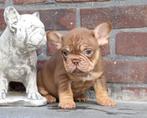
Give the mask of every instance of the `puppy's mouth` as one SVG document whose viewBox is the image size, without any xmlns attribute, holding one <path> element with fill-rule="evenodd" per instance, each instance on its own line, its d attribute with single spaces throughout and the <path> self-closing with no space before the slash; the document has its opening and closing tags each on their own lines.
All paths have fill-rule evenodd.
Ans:
<svg viewBox="0 0 147 118">
<path fill-rule="evenodd" d="M 76 68 L 73 72 L 74 73 L 85 73 L 80 70 Z"/>
<path fill-rule="evenodd" d="M 88 74 L 84 72 L 83 72 L 77 68 L 72 72 L 73 75 L 80 76 L 86 76 Z"/>
</svg>

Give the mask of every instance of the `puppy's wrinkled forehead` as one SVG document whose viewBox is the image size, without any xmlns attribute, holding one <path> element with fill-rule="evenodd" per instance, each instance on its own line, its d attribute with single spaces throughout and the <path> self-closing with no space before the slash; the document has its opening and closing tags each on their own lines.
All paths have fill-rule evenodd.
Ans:
<svg viewBox="0 0 147 118">
<path fill-rule="evenodd" d="M 76 28 L 67 33 L 63 38 L 63 48 L 67 47 L 71 49 L 72 50 L 83 50 L 83 48 L 90 48 L 94 49 L 98 48 L 98 44 L 96 39 L 92 30 L 89 30 L 85 28 Z"/>
</svg>

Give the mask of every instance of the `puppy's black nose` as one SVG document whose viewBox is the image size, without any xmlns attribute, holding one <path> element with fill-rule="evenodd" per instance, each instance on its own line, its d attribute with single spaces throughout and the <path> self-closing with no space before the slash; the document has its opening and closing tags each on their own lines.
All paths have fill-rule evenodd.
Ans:
<svg viewBox="0 0 147 118">
<path fill-rule="evenodd" d="M 81 60 L 76 59 L 72 59 L 72 63 L 76 65 L 78 65 L 80 61 Z"/>
</svg>

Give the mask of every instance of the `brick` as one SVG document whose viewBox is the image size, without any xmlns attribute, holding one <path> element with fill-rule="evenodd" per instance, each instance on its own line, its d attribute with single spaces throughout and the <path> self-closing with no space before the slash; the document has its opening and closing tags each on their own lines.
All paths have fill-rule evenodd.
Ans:
<svg viewBox="0 0 147 118">
<path fill-rule="evenodd" d="M 121 83 L 145 83 L 143 84 L 147 83 L 147 61 L 119 61 L 105 60 L 104 62 L 105 72 L 106 78 L 108 82 Z"/>
<path fill-rule="evenodd" d="M 3 15 L 4 9 L 0 9 L 0 30 L 4 30 L 4 29 L 6 26 Z"/>
<path fill-rule="evenodd" d="M 56 0 L 56 2 L 72 2 L 72 0 Z"/>
<path fill-rule="evenodd" d="M 0 0 L 0 3 L 5 3 L 6 0 Z"/>
<path fill-rule="evenodd" d="M 56 2 L 102 2 L 109 1 L 111 0 L 56 0 Z"/>
<path fill-rule="evenodd" d="M 71 0 L 74 2 L 95 2 L 95 0 Z"/>
<path fill-rule="evenodd" d="M 106 55 L 110 54 L 110 50 L 109 45 L 105 45 L 101 47 L 100 48 L 100 49 L 102 56 L 106 56 Z"/>
<path fill-rule="evenodd" d="M 80 10 L 81 18 L 81 25 L 84 27 L 92 28 L 96 27 L 96 25 L 101 23 L 102 22 L 112 22 L 113 26 L 113 28 L 136 28 L 143 27 L 147 26 L 147 5 L 141 6 L 143 5 L 140 5 L 136 6 L 132 6 L 114 7 L 102 8 L 86 9 L 82 9 Z"/>
<path fill-rule="evenodd" d="M 28 10 L 25 10 L 21 11 L 17 11 L 21 14 L 34 14 L 32 13 L 37 12 L 39 11 L 32 10 L 26 11 Z"/>
<path fill-rule="evenodd" d="M 112 0 L 94 0 L 97 2 L 105 2 L 110 1 Z"/>
<path fill-rule="evenodd" d="M 80 10 L 81 18 L 81 26 L 84 27 L 90 28 L 94 28 L 99 24 L 102 22 L 112 21 L 111 20 L 111 15 L 110 17 L 111 11 L 108 9 L 98 8 L 100 9 L 82 9 Z"/>
<path fill-rule="evenodd" d="M 40 17 L 44 24 L 45 24 L 46 30 L 68 30 L 74 28 L 76 23 L 76 10 L 74 9 L 58 9 L 54 10 L 44 10 L 40 11 Z"/>
<path fill-rule="evenodd" d="M 147 99 L 147 87 L 143 84 L 136 84 L 138 85 L 130 84 L 109 84 L 109 89 L 111 90 L 111 94 L 112 98 L 119 100 L 132 101 L 146 101 Z"/>
<path fill-rule="evenodd" d="M 146 41 L 147 36 L 147 32 L 119 32 L 116 36 L 116 54 L 121 55 L 136 56 L 147 56 L 147 39 Z"/>
<path fill-rule="evenodd" d="M 48 1 L 49 0 L 13 0 L 13 3 L 16 4 L 26 4 L 39 3 L 44 3 Z"/>
<path fill-rule="evenodd" d="M 56 2 L 94 2 L 96 0 L 56 0 Z"/>
</svg>

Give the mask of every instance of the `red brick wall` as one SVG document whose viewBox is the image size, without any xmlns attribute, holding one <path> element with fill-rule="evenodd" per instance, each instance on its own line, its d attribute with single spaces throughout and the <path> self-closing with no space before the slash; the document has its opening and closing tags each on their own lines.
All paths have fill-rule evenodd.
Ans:
<svg viewBox="0 0 147 118">
<path fill-rule="evenodd" d="M 80 27 L 78 26 L 86 27 L 91 29 L 95 27 L 99 23 L 108 21 L 112 22 L 113 29 L 109 43 L 109 45 L 102 47 L 102 53 L 104 57 L 104 64 L 106 72 L 106 77 L 111 91 L 111 95 L 117 99 L 130 100 L 147 100 L 147 39 L 147 1 L 145 0 L 141 2 L 137 0 L 8 0 L 1 0 L 0 2 L 1 6 L 13 5 L 22 13 L 31 13 L 34 11 L 39 11 L 41 19 L 45 25 L 46 30 L 50 30 L 67 31 L 75 27 Z M 4 29 L 5 25 L 3 18 L 3 13 L 4 7 L 0 7 L 0 28 L 1 32 Z M 42 64 L 44 58 L 40 58 L 39 64 Z"/>
</svg>

